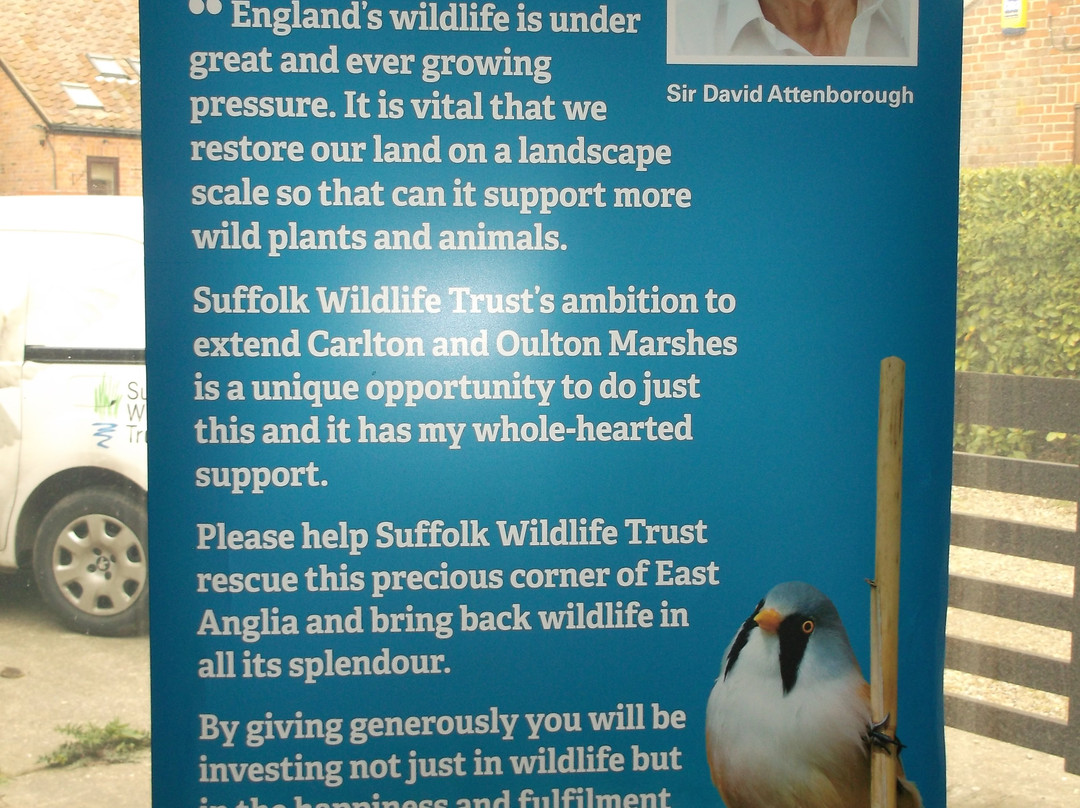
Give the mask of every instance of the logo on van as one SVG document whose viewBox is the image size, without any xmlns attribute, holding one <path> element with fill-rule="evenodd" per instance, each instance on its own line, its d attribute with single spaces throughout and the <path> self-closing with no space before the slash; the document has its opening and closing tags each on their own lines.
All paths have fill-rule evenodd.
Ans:
<svg viewBox="0 0 1080 808">
<path fill-rule="evenodd" d="M 94 391 L 94 402 L 93 407 L 96 414 L 101 418 L 114 417 L 118 414 L 120 400 L 118 384 L 104 375 Z"/>
<path fill-rule="evenodd" d="M 94 437 L 99 439 L 97 444 L 99 448 L 106 449 L 113 437 L 113 433 L 116 431 L 118 424 L 114 422 L 97 422 L 92 425 L 98 430 L 94 433 Z"/>
<path fill-rule="evenodd" d="M 120 397 L 118 393 L 119 385 L 104 375 L 94 390 L 94 400 L 93 407 L 96 414 L 101 418 L 115 418 L 119 411 Z M 92 425 L 96 430 L 93 436 L 98 439 L 97 446 L 105 450 L 113 437 L 118 425 L 115 421 L 109 422 L 98 421 Z"/>
</svg>

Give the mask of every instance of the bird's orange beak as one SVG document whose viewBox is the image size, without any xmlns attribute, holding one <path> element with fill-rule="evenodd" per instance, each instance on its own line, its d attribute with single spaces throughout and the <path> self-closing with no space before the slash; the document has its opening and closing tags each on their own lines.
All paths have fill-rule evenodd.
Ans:
<svg viewBox="0 0 1080 808">
<path fill-rule="evenodd" d="M 777 631 L 783 618 L 781 614 L 775 609 L 769 608 L 758 612 L 754 619 L 758 626 L 768 633 L 775 634 Z"/>
</svg>

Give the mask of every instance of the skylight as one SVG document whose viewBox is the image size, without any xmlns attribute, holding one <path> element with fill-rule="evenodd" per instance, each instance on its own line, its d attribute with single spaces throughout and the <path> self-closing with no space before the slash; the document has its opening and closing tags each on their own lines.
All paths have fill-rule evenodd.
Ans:
<svg viewBox="0 0 1080 808">
<path fill-rule="evenodd" d="M 127 78 L 127 74 L 118 60 L 112 57 L 87 54 L 87 57 L 100 75 L 106 78 Z"/>
<path fill-rule="evenodd" d="M 103 104 L 93 91 L 88 85 L 69 82 L 62 82 L 61 85 L 71 100 L 77 107 L 94 108 L 104 108 Z"/>
</svg>

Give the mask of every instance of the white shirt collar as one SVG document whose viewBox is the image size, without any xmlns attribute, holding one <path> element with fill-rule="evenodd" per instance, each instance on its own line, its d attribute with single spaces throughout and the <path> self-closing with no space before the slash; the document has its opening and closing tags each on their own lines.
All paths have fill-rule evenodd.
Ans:
<svg viewBox="0 0 1080 808">
<path fill-rule="evenodd" d="M 761 33 L 777 51 L 809 56 L 809 52 L 766 20 L 757 0 L 719 0 L 715 24 L 717 53 L 731 53 L 737 38 L 747 26 L 756 25 Z M 853 23 L 847 53 L 851 56 L 865 56 L 866 44 L 870 29 L 870 20 L 876 14 L 881 14 L 889 27 L 907 41 L 908 20 L 903 16 L 903 4 L 897 0 L 858 0 L 855 23 Z"/>
</svg>

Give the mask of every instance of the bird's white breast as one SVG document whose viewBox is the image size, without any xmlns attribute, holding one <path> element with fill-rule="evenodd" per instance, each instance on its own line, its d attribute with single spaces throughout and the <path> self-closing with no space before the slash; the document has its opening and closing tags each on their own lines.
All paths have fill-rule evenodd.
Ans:
<svg viewBox="0 0 1080 808">
<path fill-rule="evenodd" d="M 861 693 L 864 683 L 857 667 L 839 675 L 816 666 L 813 653 L 805 655 L 795 687 L 785 696 L 779 672 L 777 637 L 755 630 L 726 678 L 721 674 L 708 700 L 706 723 L 710 766 L 729 808 L 844 808 L 863 805 L 854 794 L 870 792 L 862 784 L 869 775 L 864 736 L 871 716 Z"/>
</svg>

